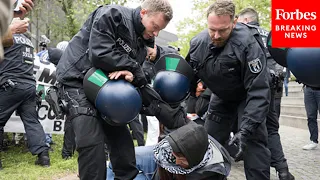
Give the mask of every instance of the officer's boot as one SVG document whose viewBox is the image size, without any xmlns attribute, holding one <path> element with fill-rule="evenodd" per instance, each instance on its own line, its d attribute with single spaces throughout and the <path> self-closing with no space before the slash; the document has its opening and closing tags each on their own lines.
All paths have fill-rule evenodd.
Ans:
<svg viewBox="0 0 320 180">
<path fill-rule="evenodd" d="M 50 167 L 50 160 L 48 150 L 44 150 L 44 151 L 39 154 L 38 153 L 38 158 L 35 163 L 37 165 L 39 165 L 45 167 Z"/>
<path fill-rule="evenodd" d="M 280 169 L 278 171 L 279 180 L 294 180 L 295 178 L 289 171 L 288 167 Z"/>
</svg>

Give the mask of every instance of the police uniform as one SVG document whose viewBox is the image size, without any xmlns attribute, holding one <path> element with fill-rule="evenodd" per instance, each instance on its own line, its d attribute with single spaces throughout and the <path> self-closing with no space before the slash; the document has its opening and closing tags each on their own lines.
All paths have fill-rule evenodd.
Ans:
<svg viewBox="0 0 320 180">
<path fill-rule="evenodd" d="M 34 47 L 30 39 L 23 34 L 14 34 L 13 38 L 14 42 L 13 46 L 4 49 L 4 61 L 0 65 L 0 94 L 1 98 L 0 103 L 0 126 L 4 126 L 16 109 L 22 120 L 28 139 L 28 144 L 30 152 L 34 155 L 41 153 L 48 150 L 48 148 L 45 142 L 45 136 L 43 128 L 38 119 L 38 114 L 36 108 L 36 82 L 33 75 L 34 71 L 34 55 L 33 53 Z"/>
<path fill-rule="evenodd" d="M 282 70 L 268 52 L 266 52 L 267 56 L 267 63 L 271 76 L 270 86 L 271 88 L 271 95 L 269 111 L 267 116 L 266 127 L 267 125 L 268 135 L 268 147 L 271 153 L 271 166 L 275 168 L 278 171 L 282 169 L 288 168 L 288 165 L 285 157 L 283 151 L 280 139 L 279 130 L 279 117 L 276 108 L 276 103 L 275 99 L 276 93 L 279 94 L 279 90 L 276 88 L 280 86 L 277 79 L 278 78 L 280 78 L 278 73 L 282 73 Z M 249 22 L 247 26 L 252 27 L 258 31 L 261 36 L 261 37 L 266 48 L 267 49 L 266 42 L 267 44 L 267 39 L 269 32 L 259 27 L 259 23 L 255 22 Z M 282 94 L 282 89 L 280 93 Z"/>
<path fill-rule="evenodd" d="M 156 56 L 154 60 L 155 61 L 148 60 L 144 61 L 143 65 L 142 66 L 144 72 L 149 84 L 151 84 L 152 79 L 154 78 L 156 74 L 156 70 L 154 66 L 155 64 L 159 59 L 161 57 L 166 54 L 170 53 L 179 54 L 174 48 L 163 46 L 156 45 L 157 47 L 157 51 Z"/>
<path fill-rule="evenodd" d="M 267 146 L 267 141 L 266 116 L 268 112 L 270 95 L 269 79 L 266 64 L 265 54 L 256 40 L 252 35 L 248 27 L 242 24 L 237 24 L 232 31 L 229 39 L 226 43 L 224 47 L 214 47 L 209 36 L 208 30 L 204 30 L 192 39 L 190 43 L 190 49 L 186 59 L 190 62 L 190 64 L 194 69 L 197 77 L 213 92 L 208 111 L 209 114 L 206 119 L 205 126 L 209 134 L 223 145 L 228 139 L 232 126 L 236 121 L 238 117 L 238 111 L 241 122 L 240 129 L 243 129 L 250 133 L 247 143 L 247 147 L 243 155 L 245 172 L 247 179 L 270 179 L 270 152 Z M 196 82 L 193 86 L 196 87 Z"/>
<path fill-rule="evenodd" d="M 111 72 L 119 70 L 128 70 L 133 73 L 135 77 L 132 83 L 138 87 L 147 83 L 142 70 L 141 65 L 147 54 L 146 45 L 153 47 L 154 43 L 143 39 L 141 36 L 145 28 L 141 22 L 140 12 L 141 8 L 131 9 L 116 5 L 106 5 L 98 8 L 91 14 L 78 33 L 73 37 L 61 58 L 57 66 L 57 79 L 62 85 L 61 89 L 63 90 L 64 98 L 68 103 L 67 121 L 72 121 L 73 128 L 75 133 L 77 149 L 79 153 L 79 171 L 80 179 L 87 180 L 100 180 L 106 178 L 106 166 L 104 146 L 105 138 L 110 152 L 110 157 L 115 175 L 115 179 L 130 180 L 134 178 L 138 172 L 135 165 L 134 145 L 129 131 L 127 126 L 112 126 L 104 122 L 97 114 L 94 105 L 90 103 L 84 93 L 83 84 L 83 78 L 87 71 L 92 67 L 100 68 L 106 72 Z"/>
</svg>

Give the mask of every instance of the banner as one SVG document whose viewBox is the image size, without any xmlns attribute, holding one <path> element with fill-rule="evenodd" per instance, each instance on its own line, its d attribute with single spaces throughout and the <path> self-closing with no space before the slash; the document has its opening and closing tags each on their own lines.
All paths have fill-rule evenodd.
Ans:
<svg viewBox="0 0 320 180">
<path fill-rule="evenodd" d="M 37 91 L 43 90 L 45 92 L 42 96 L 42 105 L 37 109 L 38 113 L 38 118 L 43 127 L 43 128 L 46 133 L 57 134 L 64 134 L 64 128 L 65 120 L 61 119 L 57 120 L 52 110 L 48 104 L 44 99 L 46 91 L 48 88 L 56 83 L 56 79 L 55 72 L 56 68 L 53 64 L 47 61 L 44 61 L 45 59 L 40 60 L 38 56 L 35 55 L 34 66 L 34 76 L 37 81 Z M 19 116 L 14 112 L 4 128 L 4 132 L 14 132 L 23 133 L 25 132 L 23 124 Z"/>
</svg>

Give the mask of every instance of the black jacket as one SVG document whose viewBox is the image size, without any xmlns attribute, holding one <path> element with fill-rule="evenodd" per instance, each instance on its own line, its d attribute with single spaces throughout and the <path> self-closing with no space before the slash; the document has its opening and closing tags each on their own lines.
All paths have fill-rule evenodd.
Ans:
<svg viewBox="0 0 320 180">
<path fill-rule="evenodd" d="M 4 51 L 4 58 L 3 62 L 0 63 L 0 85 L 1 85 L 9 79 L 10 79 L 15 82 L 19 82 L 26 83 L 34 85 L 36 85 L 36 81 L 33 75 L 34 68 L 33 70 L 34 64 L 34 47 L 31 41 L 28 37 L 23 34 L 14 34 L 13 37 L 14 44 L 10 47 L 5 48 Z"/>
<path fill-rule="evenodd" d="M 138 85 L 141 83 L 145 84 L 146 82 L 141 66 L 146 56 L 146 51 L 145 44 L 153 48 L 154 41 L 149 42 L 143 39 L 141 35 L 145 29 L 141 22 L 140 12 L 140 8 L 132 9 L 116 5 L 105 5 L 98 8 L 91 14 L 78 33 L 73 37 L 61 58 L 57 66 L 57 79 L 62 84 L 74 87 L 82 87 L 82 81 L 86 72 L 93 66 L 101 69 L 108 73 L 109 72 L 120 70 L 130 70 L 135 76 L 133 84 Z"/>
<path fill-rule="evenodd" d="M 246 25 L 238 23 L 233 30 L 229 39 L 224 47 L 220 48 L 215 48 L 212 44 L 207 30 L 205 30 L 196 36 L 191 40 L 189 52 L 187 56 L 187 59 L 195 70 L 197 77 L 201 79 L 210 90 L 220 98 L 225 101 L 230 101 L 234 102 L 246 100 L 246 104 L 242 121 L 242 127 L 243 125 L 252 124 L 261 123 L 265 118 L 268 112 L 270 95 L 269 79 L 269 73 L 267 72 L 266 57 L 258 42 L 252 35 L 250 30 Z"/>
<path fill-rule="evenodd" d="M 275 97 L 280 98 L 282 97 L 283 91 L 283 84 L 284 76 L 283 71 L 284 67 L 278 64 L 272 57 L 267 48 L 267 38 L 269 34 L 270 33 L 266 30 L 262 28 L 261 28 L 259 23 L 255 21 L 251 22 L 250 21 L 247 25 L 258 31 L 258 34 L 259 32 L 261 39 L 262 37 L 263 44 L 265 48 L 267 59 L 267 66 L 269 69 L 272 76 L 271 82 L 270 86 L 273 88 L 275 95 Z"/>
</svg>

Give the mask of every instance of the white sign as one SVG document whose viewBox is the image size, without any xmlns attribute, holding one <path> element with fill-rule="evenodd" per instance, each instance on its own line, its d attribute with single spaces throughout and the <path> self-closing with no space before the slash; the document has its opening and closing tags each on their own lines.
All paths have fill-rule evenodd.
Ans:
<svg viewBox="0 0 320 180">
<path fill-rule="evenodd" d="M 54 65 L 52 63 L 48 62 L 40 62 L 40 61 L 39 57 L 35 55 L 34 66 L 34 74 L 37 81 L 37 91 L 42 90 L 44 90 L 44 94 L 48 88 L 56 83 L 55 71 L 56 69 Z M 45 100 L 43 98 L 42 103 L 42 105 L 37 109 L 40 123 L 42 124 L 43 128 L 46 133 L 59 134 L 63 134 L 64 132 L 64 126 L 65 120 L 63 119 L 56 120 L 53 111 Z M 24 133 L 24 127 L 22 122 L 19 116 L 17 116 L 15 112 L 14 112 L 4 128 L 5 133 L 6 132 L 13 132 Z"/>
</svg>

